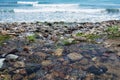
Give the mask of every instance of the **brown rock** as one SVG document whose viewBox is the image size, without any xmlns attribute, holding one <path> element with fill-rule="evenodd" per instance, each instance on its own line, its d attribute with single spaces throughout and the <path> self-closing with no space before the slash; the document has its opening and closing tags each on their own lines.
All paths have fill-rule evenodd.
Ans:
<svg viewBox="0 0 120 80">
<path fill-rule="evenodd" d="M 65 76 L 63 72 L 59 71 L 54 71 L 51 73 L 53 77 L 58 77 L 65 78 Z"/>
<path fill-rule="evenodd" d="M 25 69 L 17 69 L 15 72 L 15 73 L 20 74 L 22 75 L 27 74 L 27 73 Z"/>
<path fill-rule="evenodd" d="M 23 76 L 19 74 L 15 74 L 12 78 L 12 80 L 22 80 L 23 78 Z"/>
<path fill-rule="evenodd" d="M 63 50 L 64 49 L 59 48 L 55 50 L 57 51 L 54 52 L 54 55 L 59 57 L 62 56 Z"/>
<path fill-rule="evenodd" d="M 23 50 L 27 52 L 32 48 L 28 46 L 24 46 Z"/>
<path fill-rule="evenodd" d="M 27 77 L 29 78 L 27 79 L 31 80 L 34 80 L 36 76 L 36 75 L 37 74 L 33 73 Z"/>
<path fill-rule="evenodd" d="M 94 80 L 94 76 L 95 78 L 94 74 L 87 74 L 85 80 Z"/>
<path fill-rule="evenodd" d="M 86 41 L 87 40 L 86 37 L 80 36 L 76 36 L 76 34 L 72 34 L 72 36 L 75 40 L 82 41 Z"/>
<path fill-rule="evenodd" d="M 21 32 L 25 32 L 25 30 L 26 29 L 22 28 L 18 30 Z"/>
<path fill-rule="evenodd" d="M 8 34 L 8 31 L 4 30 L 3 31 L 2 29 L 1 34 L 4 35 Z"/>
<path fill-rule="evenodd" d="M 58 61 L 63 61 L 61 62 L 65 61 L 64 58 L 60 58 L 62 57 L 58 58 Z"/>
<path fill-rule="evenodd" d="M 48 74 L 44 77 L 48 80 L 54 80 L 53 77 L 53 75 L 52 74 Z"/>
<path fill-rule="evenodd" d="M 8 74 L 0 74 L 0 80 L 10 80 L 11 78 L 12 77 Z"/>
<path fill-rule="evenodd" d="M 70 76 L 69 80 L 77 80 L 77 76 Z"/>
<path fill-rule="evenodd" d="M 73 53 L 68 54 L 67 57 L 72 60 L 80 60 L 83 56 L 81 54 L 73 52 Z"/>
<path fill-rule="evenodd" d="M 51 40 L 57 42 L 58 41 L 58 37 L 56 35 L 52 35 L 51 38 Z"/>
<path fill-rule="evenodd" d="M 69 62 L 70 61 L 66 61 L 62 62 L 63 65 L 67 65 Z"/>
<path fill-rule="evenodd" d="M 120 56 L 120 52 L 118 52 L 117 55 Z"/>
<path fill-rule="evenodd" d="M 18 68 L 19 67 L 25 67 L 25 63 L 20 61 L 16 61 L 18 62 L 15 62 L 14 67 Z"/>
<path fill-rule="evenodd" d="M 70 76 L 71 75 L 66 75 L 64 79 L 69 80 Z"/>
<path fill-rule="evenodd" d="M 52 61 L 50 60 L 45 60 L 41 62 L 42 66 L 48 66 L 52 64 Z"/>
<path fill-rule="evenodd" d="M 47 57 L 46 53 L 38 52 L 34 53 L 34 54 L 44 59 Z"/>
<path fill-rule="evenodd" d="M 80 59 L 80 64 L 85 65 L 87 65 L 89 63 L 88 59 L 84 58 L 81 60 Z"/>
</svg>

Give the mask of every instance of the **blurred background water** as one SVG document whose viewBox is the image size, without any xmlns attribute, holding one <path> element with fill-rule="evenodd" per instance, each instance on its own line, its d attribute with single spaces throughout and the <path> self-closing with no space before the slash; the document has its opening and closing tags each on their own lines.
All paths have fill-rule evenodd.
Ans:
<svg viewBox="0 0 120 80">
<path fill-rule="evenodd" d="M 119 20 L 120 18 L 120 1 L 118 0 L 0 0 L 0 22 L 21 22 L 25 21 L 28 22 L 39 21 L 43 22 L 45 21 L 52 22 L 57 21 L 74 22 L 97 22 L 109 20 Z"/>
</svg>

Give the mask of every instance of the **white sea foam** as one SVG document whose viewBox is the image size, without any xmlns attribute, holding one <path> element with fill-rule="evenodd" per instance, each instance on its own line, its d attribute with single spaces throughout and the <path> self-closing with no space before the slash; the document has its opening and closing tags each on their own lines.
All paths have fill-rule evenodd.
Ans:
<svg viewBox="0 0 120 80">
<path fill-rule="evenodd" d="M 33 4 L 31 5 L 35 4 L 38 4 L 40 2 L 36 1 L 18 1 L 17 4 Z"/>
<path fill-rule="evenodd" d="M 83 13 L 97 13 L 95 12 L 100 13 L 105 11 L 105 9 L 71 9 L 57 8 L 43 8 L 41 9 L 14 9 L 14 12 L 18 12 L 16 13 L 21 12 L 27 13 L 34 12 L 70 12 Z"/>
<path fill-rule="evenodd" d="M 33 4 L 34 7 L 77 7 L 75 6 L 79 7 L 79 4 Z"/>
<path fill-rule="evenodd" d="M 105 10 L 103 9 L 88 9 L 90 8 L 86 9 L 85 7 L 85 9 L 80 7 L 80 5 L 78 4 L 33 4 L 33 9 L 14 9 L 14 12 L 22 12 L 26 13 L 33 12 L 70 12 L 83 13 L 93 13 L 98 12 L 99 13 Z"/>
</svg>

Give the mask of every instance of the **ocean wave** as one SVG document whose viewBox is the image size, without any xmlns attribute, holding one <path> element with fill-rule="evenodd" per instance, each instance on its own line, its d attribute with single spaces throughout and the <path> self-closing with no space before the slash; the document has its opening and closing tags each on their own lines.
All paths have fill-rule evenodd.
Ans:
<svg viewBox="0 0 120 80">
<path fill-rule="evenodd" d="M 27 9 L 14 9 L 14 12 L 22 12 L 26 13 L 35 12 L 70 12 L 83 13 L 99 13 L 103 11 L 103 9 L 66 9 L 62 8 L 64 9 L 52 8 L 46 8 L 42 9 L 31 9 L 33 10 L 29 9 L 31 10 Z"/>
<path fill-rule="evenodd" d="M 120 9 L 106 9 L 107 14 L 108 13 L 113 13 L 111 14 L 115 13 L 119 13 L 120 11 Z"/>
<path fill-rule="evenodd" d="M 32 5 L 30 4 L 0 4 L 0 7 L 21 7 L 25 6 L 32 7 Z"/>
<path fill-rule="evenodd" d="M 40 2 L 36 1 L 17 1 L 17 4 L 38 4 Z"/>
<path fill-rule="evenodd" d="M 5 9 L 1 9 L 0 12 L 1 13 L 14 13 L 14 10 L 10 9 L 6 9 L 5 11 Z"/>
<path fill-rule="evenodd" d="M 96 4 L 98 3 L 91 3 L 93 4 L 89 3 L 81 3 L 81 5 L 88 6 L 116 6 L 117 7 L 118 6 L 119 8 L 120 4 L 108 3 L 110 4 L 106 3 L 102 3 Z"/>
<path fill-rule="evenodd" d="M 79 8 L 79 4 L 33 4 L 34 7 L 73 7 L 78 6 Z"/>
<path fill-rule="evenodd" d="M 94 14 L 100 14 L 104 13 L 111 14 L 115 14 L 120 13 L 120 9 L 81 9 L 83 8 L 79 9 L 73 9 L 69 8 L 71 9 L 57 8 L 50 8 L 36 9 L 19 9 L 15 8 L 17 9 L 1 9 L 0 12 L 2 12 L 7 13 L 5 12 L 14 13 L 38 13 L 51 12 L 60 12 L 65 13 L 63 12 L 74 13 L 81 13 Z"/>
</svg>

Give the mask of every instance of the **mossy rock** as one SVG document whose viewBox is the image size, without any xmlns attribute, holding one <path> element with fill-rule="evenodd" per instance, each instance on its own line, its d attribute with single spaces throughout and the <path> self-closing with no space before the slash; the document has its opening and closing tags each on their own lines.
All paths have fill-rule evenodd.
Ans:
<svg viewBox="0 0 120 80">
<path fill-rule="evenodd" d="M 0 33 L 0 44 L 1 44 L 6 41 L 10 39 L 11 38 L 10 35 L 1 35 Z"/>
<path fill-rule="evenodd" d="M 109 38 L 120 38 L 120 31 L 119 30 L 120 26 L 110 26 L 112 27 L 108 27 L 106 30 L 108 37 Z"/>
<path fill-rule="evenodd" d="M 34 34 L 32 35 L 30 35 L 26 37 L 29 42 L 35 42 L 36 38 L 36 35 Z"/>
<path fill-rule="evenodd" d="M 79 39 L 79 36 L 82 40 L 82 37 L 84 41 L 87 40 L 85 41 L 91 40 L 89 41 L 93 41 L 99 38 L 101 38 L 101 36 L 96 34 L 88 34 L 82 33 L 78 33 L 73 37 L 78 37 Z"/>
<path fill-rule="evenodd" d="M 77 41 L 72 38 L 68 38 L 70 39 L 66 39 L 62 41 L 63 45 L 69 45 L 77 43 Z"/>
</svg>

